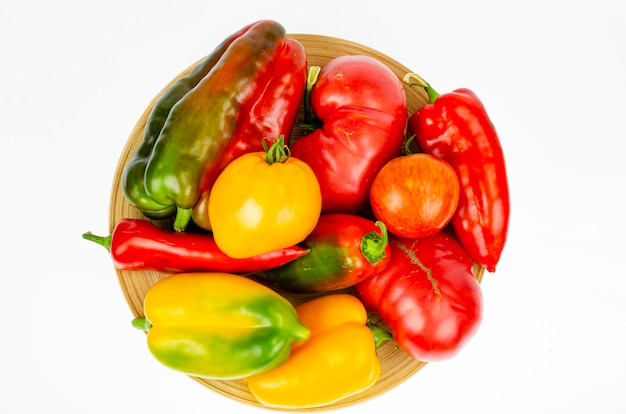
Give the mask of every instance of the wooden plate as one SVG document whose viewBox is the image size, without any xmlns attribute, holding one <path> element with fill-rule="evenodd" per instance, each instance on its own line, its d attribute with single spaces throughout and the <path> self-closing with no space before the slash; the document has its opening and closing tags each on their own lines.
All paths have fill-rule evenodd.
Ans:
<svg viewBox="0 0 626 414">
<path fill-rule="evenodd" d="M 377 383 L 367 391 L 325 407 L 306 410 L 311 411 L 340 408 L 359 403 L 381 394 L 406 380 L 423 367 L 427 363 L 415 360 L 390 342 L 386 342 L 377 350 L 381 363 L 381 375 Z M 288 36 L 301 42 L 305 48 L 309 65 L 322 65 L 333 58 L 343 55 L 367 55 L 375 58 L 388 66 L 400 79 L 411 70 L 405 67 L 391 58 L 371 48 L 347 40 L 324 36 L 305 34 L 293 34 Z M 156 100 L 167 87 L 190 71 L 194 64 L 184 71 L 161 91 L 150 103 L 138 121 L 131 133 L 119 159 L 113 183 L 110 204 L 110 232 L 121 218 L 138 218 L 147 219 L 141 213 L 126 202 L 121 189 L 121 178 L 125 166 L 134 153 L 141 140 L 146 121 Z M 150 287 L 159 280 L 169 275 L 151 271 L 124 271 L 116 269 L 120 285 L 134 317 L 143 316 L 143 300 Z M 212 380 L 190 377 L 207 387 L 230 398 L 247 404 L 262 407 L 249 392 L 246 384 L 240 380 L 228 381 Z M 409 115 L 427 103 L 426 93 L 419 88 L 410 88 L 405 85 Z M 312 296 L 297 295 L 281 292 L 296 305 Z M 484 269 L 476 265 L 474 269 L 477 280 L 481 281 Z M 159 226 L 170 226 L 171 221 L 152 221 Z M 383 324 L 377 315 L 370 315 L 373 322 Z M 300 134 L 296 127 L 294 135 Z"/>
</svg>

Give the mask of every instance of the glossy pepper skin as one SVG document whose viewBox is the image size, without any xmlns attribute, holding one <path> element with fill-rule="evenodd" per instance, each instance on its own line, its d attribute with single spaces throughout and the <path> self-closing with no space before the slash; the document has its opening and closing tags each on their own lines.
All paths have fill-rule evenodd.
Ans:
<svg viewBox="0 0 626 414">
<path fill-rule="evenodd" d="M 296 245 L 246 259 L 235 259 L 228 256 L 219 249 L 212 235 L 208 233 L 172 232 L 163 229 L 146 220 L 136 219 L 120 219 L 110 236 L 98 236 L 88 232 L 83 234 L 83 238 L 101 244 L 110 252 L 115 268 L 122 270 L 152 270 L 164 273 L 197 272 L 206 271 L 242 274 L 266 270 L 281 266 L 307 254 L 310 250 Z"/>
<path fill-rule="evenodd" d="M 173 106 L 199 83 L 216 64 L 234 40 L 238 38 L 248 31 L 252 24 L 225 38 L 215 49 L 192 68 L 188 73 L 168 87 L 155 102 L 146 123 L 142 139 L 132 158 L 125 167 L 122 179 L 122 191 L 129 204 L 138 209 L 149 218 L 160 219 L 173 215 L 176 211 L 176 206 L 157 203 L 146 193 L 144 177 L 147 163 L 150 158 L 155 144 Z"/>
<path fill-rule="evenodd" d="M 509 190 L 504 156 L 498 135 L 482 103 L 473 91 L 463 88 L 440 95 L 431 88 L 429 84 L 416 75 L 410 74 L 404 79 L 408 82 L 417 81 L 416 86 L 425 87 L 431 102 L 410 116 L 408 125 L 422 151 L 429 153 L 448 162 L 455 170 L 459 178 L 460 186 L 460 197 L 457 209 L 452 219 L 452 225 L 458 238 L 473 260 L 491 272 L 495 272 L 507 239 L 510 209 Z"/>
<path fill-rule="evenodd" d="M 208 202 L 210 190 L 218 175 L 234 160 L 244 154 L 264 151 L 262 140 L 269 147 L 282 136 L 285 144 L 289 145 L 291 135 L 305 88 L 307 69 L 307 60 L 304 48 L 297 40 L 287 38 L 275 57 L 272 75 L 265 88 L 257 95 L 243 104 L 240 111 L 247 115 L 240 119 L 235 132 L 225 148 L 223 155 L 217 168 L 204 177 L 206 187 L 194 207 L 192 217 L 195 224 L 207 230 L 212 229 L 208 215 Z"/>
<path fill-rule="evenodd" d="M 384 270 L 356 285 L 355 292 L 368 311 L 377 312 L 390 329 L 396 344 L 414 358 L 421 361 L 431 362 L 448 359 L 457 354 L 476 333 L 482 320 L 483 300 L 481 289 L 472 272 L 472 261 L 456 239 L 442 231 L 433 235 L 418 239 L 404 239 L 391 235 L 390 240 L 392 260 Z"/>
<path fill-rule="evenodd" d="M 277 56 L 285 45 L 285 29 L 275 21 L 263 20 L 252 25 L 244 34 L 233 40 L 208 74 L 173 106 L 146 162 L 144 178 L 145 192 L 150 199 L 162 206 L 176 206 L 175 230 L 184 231 L 191 218 L 193 208 L 203 193 L 208 190 L 217 176 L 226 149 L 240 125 L 246 118 L 245 105 L 256 98 L 266 90 L 276 68 Z M 260 141 L 263 137 L 254 137 L 255 141 Z"/>
<path fill-rule="evenodd" d="M 339 56 L 322 66 L 316 79 L 309 79 L 308 85 L 312 85 L 310 92 L 310 107 L 322 126 L 294 141 L 291 148 L 292 155 L 309 164 L 316 173 L 322 190 L 323 212 L 358 213 L 367 208 L 371 184 L 377 172 L 390 159 L 400 154 L 407 122 L 406 96 L 401 82 L 391 70 L 379 61 L 367 56 Z"/>
<path fill-rule="evenodd" d="M 311 333 L 309 339 L 294 344 L 292 353 L 285 363 L 274 369 L 247 379 L 250 391 L 257 400 L 266 406 L 275 408 L 298 409 L 322 407 L 367 390 L 376 383 L 380 375 L 380 362 L 376 353 L 376 347 L 373 335 L 366 324 L 367 316 L 365 309 L 356 297 L 346 294 L 331 294 L 304 303 L 296 307 L 300 321 L 309 328 Z"/>
<path fill-rule="evenodd" d="M 245 277 L 224 273 L 180 273 L 162 279 L 151 287 L 144 300 L 145 318 L 134 319 L 133 326 L 147 330 L 147 345 L 154 357 L 165 366 L 189 375 L 212 379 L 238 379 L 261 373 L 281 365 L 289 357 L 292 343 L 309 338 L 310 330 L 301 323 L 291 303 L 270 289 Z"/>
<path fill-rule="evenodd" d="M 308 249 L 309 254 L 277 268 L 270 269 L 263 272 L 257 272 L 254 276 L 258 280 L 274 285 L 282 289 L 294 292 L 328 292 L 350 287 L 369 277 L 378 273 L 386 267 L 390 260 L 391 251 L 387 241 L 387 232 L 384 224 L 355 215 L 340 213 L 330 213 L 321 215 L 313 231 L 300 245 Z"/>
</svg>

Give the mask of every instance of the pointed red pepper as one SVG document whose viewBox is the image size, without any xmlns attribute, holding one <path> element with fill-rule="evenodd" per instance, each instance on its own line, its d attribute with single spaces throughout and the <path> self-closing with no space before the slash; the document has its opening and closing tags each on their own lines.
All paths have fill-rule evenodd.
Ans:
<svg viewBox="0 0 626 414">
<path fill-rule="evenodd" d="M 357 215 L 340 213 L 331 213 L 321 215 L 314 230 L 300 245 L 310 249 L 310 253 L 283 266 L 254 274 L 255 278 L 288 291 L 297 292 L 329 292 L 350 287 L 378 273 L 386 267 L 390 260 L 390 249 L 386 227 L 383 222 L 376 222 Z"/>
<path fill-rule="evenodd" d="M 262 271 L 278 267 L 309 253 L 309 249 L 299 246 L 295 246 L 244 259 L 230 258 L 218 248 L 211 234 L 206 233 L 176 232 L 166 231 L 146 220 L 138 219 L 121 219 L 110 236 L 98 236 L 88 232 L 83 234 L 83 238 L 104 246 L 110 253 L 116 268 L 122 270 L 152 270 L 165 273 L 196 272 L 202 271 L 221 272 L 240 274 Z"/>
<path fill-rule="evenodd" d="M 459 178 L 461 190 L 458 208 L 451 222 L 458 239 L 473 260 L 491 272 L 495 271 L 507 238 L 510 209 L 509 191 L 504 157 L 498 135 L 482 103 L 474 92 L 464 88 L 440 95 L 429 84 L 416 74 L 409 73 L 403 80 L 413 86 L 423 87 L 428 94 L 430 102 L 410 116 L 408 123 L 409 129 L 422 151 L 433 155 L 448 162 L 455 170 Z"/>
</svg>

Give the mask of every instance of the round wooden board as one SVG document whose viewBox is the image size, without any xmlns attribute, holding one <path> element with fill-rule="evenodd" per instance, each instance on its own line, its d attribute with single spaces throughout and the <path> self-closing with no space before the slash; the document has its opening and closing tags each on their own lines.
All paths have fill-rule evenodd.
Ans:
<svg viewBox="0 0 626 414">
<path fill-rule="evenodd" d="M 379 395 L 401 383 L 421 369 L 427 363 L 415 360 L 390 342 L 386 342 L 378 348 L 378 354 L 381 361 L 381 376 L 375 385 L 365 392 L 349 397 L 329 406 L 306 410 L 317 411 L 349 406 Z M 344 55 L 367 55 L 377 59 L 389 67 L 401 80 L 410 70 L 391 58 L 371 48 L 347 40 L 324 36 L 305 34 L 291 34 L 290 37 L 301 42 L 305 48 L 309 65 L 321 65 L 336 57 Z M 119 220 L 123 218 L 135 218 L 148 219 L 126 202 L 121 190 L 122 174 L 125 166 L 141 141 L 145 124 L 155 102 L 164 90 L 191 70 L 193 64 L 174 79 L 152 100 L 138 121 L 131 133 L 119 159 L 112 187 L 109 225 L 111 233 Z M 125 271 L 116 269 L 120 285 L 134 317 L 143 316 L 143 300 L 150 287 L 159 280 L 169 275 L 151 271 Z M 190 377 L 207 387 L 228 397 L 250 405 L 262 407 L 250 393 L 246 384 L 240 380 L 231 381 L 209 380 L 201 378 Z M 409 114 L 413 113 L 427 103 L 427 94 L 420 88 L 411 88 L 405 85 Z M 281 292 L 296 305 L 314 296 L 308 295 L 297 295 Z M 484 269 L 475 265 L 474 270 L 478 281 L 482 280 Z M 150 220 L 154 223 L 165 228 L 171 227 L 171 220 L 156 221 Z M 372 322 L 384 325 L 377 315 L 371 315 Z M 302 133 L 295 127 L 294 136 Z"/>
</svg>

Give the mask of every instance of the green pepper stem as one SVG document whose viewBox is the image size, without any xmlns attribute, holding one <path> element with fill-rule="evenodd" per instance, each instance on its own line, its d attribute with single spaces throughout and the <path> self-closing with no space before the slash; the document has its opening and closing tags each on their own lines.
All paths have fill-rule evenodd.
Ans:
<svg viewBox="0 0 626 414">
<path fill-rule="evenodd" d="M 429 99 L 429 103 L 434 103 L 436 99 L 441 95 L 433 89 L 429 83 L 422 78 L 422 77 L 415 73 L 408 73 L 404 76 L 403 81 L 411 87 L 416 86 L 422 87 L 426 92 Z"/>
<path fill-rule="evenodd" d="M 404 149 L 404 154 L 406 155 L 410 155 L 414 152 L 410 149 L 410 146 L 413 142 L 415 140 L 416 136 L 417 135 L 413 134 L 405 141 L 403 149 Z"/>
<path fill-rule="evenodd" d="M 376 221 L 376 225 L 381 229 L 381 234 L 375 231 L 369 232 L 362 237 L 361 244 L 361 251 L 363 255 L 368 261 L 372 265 L 385 258 L 385 250 L 388 244 L 388 233 L 385 224 L 381 221 Z"/>
<path fill-rule="evenodd" d="M 193 209 L 190 208 L 188 209 L 177 207 L 176 216 L 173 225 L 174 230 L 177 232 L 181 232 L 185 231 L 191 219 Z"/>
<path fill-rule="evenodd" d="M 146 318 L 142 318 L 138 317 L 139 318 L 134 318 L 131 322 L 132 326 L 137 329 L 147 332 L 151 329 L 152 325 Z"/>
<path fill-rule="evenodd" d="M 394 341 L 392 334 L 386 330 L 368 320 L 366 324 L 372 333 L 376 347 L 377 348 L 383 343 L 387 341 Z"/>
<path fill-rule="evenodd" d="M 262 140 L 262 144 L 266 154 L 265 161 L 270 165 L 277 162 L 285 163 L 290 156 L 290 149 L 285 145 L 284 140 L 284 136 L 282 135 L 268 148 L 266 142 L 265 144 L 265 139 Z"/>
<path fill-rule="evenodd" d="M 306 83 L 304 94 L 304 116 L 305 124 L 309 125 L 313 125 L 314 112 L 311 106 L 310 97 L 313 87 L 317 81 L 321 67 L 312 65 L 308 69 Z"/>
<path fill-rule="evenodd" d="M 91 232 L 87 232 L 82 235 L 82 238 L 96 243 L 104 247 L 110 252 L 111 239 L 111 235 L 107 236 L 101 236 L 95 235 Z"/>
</svg>

